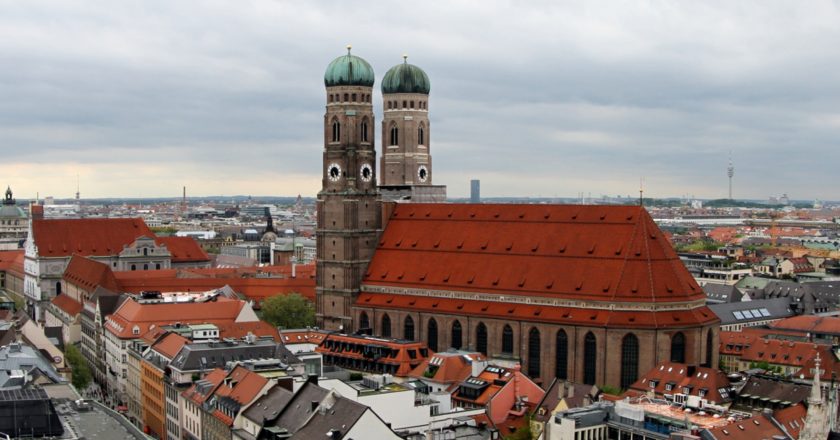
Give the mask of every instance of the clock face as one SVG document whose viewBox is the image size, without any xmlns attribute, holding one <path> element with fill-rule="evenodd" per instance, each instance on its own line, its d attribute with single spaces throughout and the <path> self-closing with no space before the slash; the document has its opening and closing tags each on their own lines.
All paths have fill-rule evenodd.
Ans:
<svg viewBox="0 0 840 440">
<path fill-rule="evenodd" d="M 363 164 L 361 167 L 360 171 L 360 175 L 361 179 L 365 182 L 370 182 L 373 176 L 373 172 L 372 167 L 368 164 Z"/>
<path fill-rule="evenodd" d="M 429 175 L 427 167 L 425 165 L 421 165 L 418 169 L 418 178 L 420 182 L 426 182 L 428 179 Z"/>
<path fill-rule="evenodd" d="M 337 163 L 333 163 L 328 166 L 327 174 L 328 172 L 328 177 L 331 181 L 335 182 L 341 179 L 341 168 Z"/>
</svg>

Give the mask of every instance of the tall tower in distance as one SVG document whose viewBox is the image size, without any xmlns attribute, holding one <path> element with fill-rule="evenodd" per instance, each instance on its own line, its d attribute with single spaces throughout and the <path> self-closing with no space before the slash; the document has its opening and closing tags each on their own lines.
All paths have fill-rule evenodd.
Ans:
<svg viewBox="0 0 840 440">
<path fill-rule="evenodd" d="M 729 164 L 727 168 L 727 172 L 729 183 L 729 190 L 728 195 L 729 200 L 733 200 L 732 185 L 732 180 L 734 176 L 734 166 L 732 160 L 732 155 L 730 150 L 729 159 Z"/>
<path fill-rule="evenodd" d="M 327 330 L 342 330 L 348 332 L 353 330 L 351 307 L 359 292 L 363 275 L 373 254 L 381 228 L 381 205 L 376 180 L 376 156 L 373 130 L 375 123 L 372 102 L 374 73 L 367 61 L 352 54 L 350 45 L 346 54 L 335 59 L 327 67 L 324 78 L 326 90 L 326 112 L 324 118 L 324 138 L 322 187 L 317 200 L 317 217 L 316 324 Z"/>
<path fill-rule="evenodd" d="M 430 86 L 429 78 L 422 69 L 407 62 L 407 56 L 403 55 L 403 63 L 398 64 L 387 71 L 382 80 L 383 109 L 382 134 L 383 151 L 380 167 L 380 189 L 384 198 L 392 200 L 408 200 L 416 202 L 443 202 L 446 198 L 446 186 L 436 186 L 432 184 L 433 173 L 430 146 L 429 98 Z"/>
</svg>

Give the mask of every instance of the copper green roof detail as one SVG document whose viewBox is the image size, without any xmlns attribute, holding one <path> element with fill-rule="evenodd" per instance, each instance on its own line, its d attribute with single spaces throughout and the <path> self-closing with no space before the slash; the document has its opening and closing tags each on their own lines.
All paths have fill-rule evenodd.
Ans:
<svg viewBox="0 0 840 440">
<path fill-rule="evenodd" d="M 404 55 L 404 63 L 395 66 L 388 70 L 383 79 L 381 88 L 383 94 L 404 93 L 412 93 L 429 94 L 430 90 L 430 80 L 424 71 L 420 68 L 414 65 L 407 63 L 407 57 Z"/>
<path fill-rule="evenodd" d="M 361 58 L 353 55 L 349 52 L 352 47 L 348 46 L 348 53 L 333 60 L 327 67 L 324 77 L 325 86 L 329 87 L 334 86 L 353 85 L 373 87 L 374 82 L 374 71 L 368 62 Z"/>
</svg>

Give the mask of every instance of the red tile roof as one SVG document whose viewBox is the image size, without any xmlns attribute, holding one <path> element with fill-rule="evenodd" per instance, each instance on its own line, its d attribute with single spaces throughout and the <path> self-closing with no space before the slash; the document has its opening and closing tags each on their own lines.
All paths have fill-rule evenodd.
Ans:
<svg viewBox="0 0 840 440">
<path fill-rule="evenodd" d="M 156 244 L 166 246 L 171 255 L 171 261 L 174 263 L 199 262 L 209 262 L 211 257 L 203 250 L 195 239 L 191 237 L 181 237 L 171 236 L 169 237 L 159 237 L 155 239 Z"/>
<path fill-rule="evenodd" d="M 489 317 L 503 319 L 526 319 L 530 322 L 540 322 L 595 326 L 605 326 L 609 325 L 639 328 L 659 328 L 665 326 L 676 327 L 689 326 L 699 322 L 705 323 L 712 322 L 717 319 L 707 307 L 688 310 L 646 312 L 638 311 L 617 311 L 606 309 L 586 309 L 535 305 L 531 304 L 470 300 L 402 295 L 362 293 L 354 304 L 358 307 L 369 307 L 381 309 L 393 309 L 432 313 L 439 313 Z"/>
<path fill-rule="evenodd" d="M 709 428 L 708 431 L 713 437 L 711 438 L 722 440 L 744 440 L 771 439 L 782 436 L 778 438 L 787 438 L 783 431 L 776 426 L 773 421 L 760 415 L 754 417 L 733 422 L 723 426 Z"/>
<path fill-rule="evenodd" d="M 183 346 L 189 343 L 190 341 L 176 333 L 170 332 L 156 342 L 151 348 L 170 359 L 174 359 Z"/>
<path fill-rule="evenodd" d="M 807 361 L 812 359 L 820 350 L 828 346 L 807 342 L 797 342 L 774 339 L 758 339 L 749 347 L 744 349 L 741 360 L 747 362 L 758 362 L 765 361 L 771 364 L 803 367 Z"/>
<path fill-rule="evenodd" d="M 328 333 L 320 330 L 300 330 L 290 329 L 280 331 L 282 341 L 285 345 L 308 343 L 318 345 L 327 337 Z"/>
<path fill-rule="evenodd" d="M 258 337 L 271 336 L 275 341 L 280 342 L 280 335 L 278 329 L 267 322 L 263 321 L 251 321 L 249 322 L 235 322 L 221 323 L 217 324 L 221 338 L 231 338 L 238 339 L 244 337 L 250 333 Z"/>
<path fill-rule="evenodd" d="M 65 294 L 54 297 L 51 301 L 51 303 L 58 308 L 72 317 L 77 315 L 82 311 L 83 305 L 77 301 Z"/>
<path fill-rule="evenodd" d="M 105 328 L 121 338 L 128 339 L 136 338 L 144 334 L 153 326 L 157 327 L 179 323 L 211 323 L 220 326 L 235 322 L 242 309 L 245 305 L 245 301 L 218 298 L 213 301 L 189 303 L 170 303 L 142 304 L 129 297 L 117 310 L 106 318 Z M 133 333 L 134 326 L 139 327 L 139 333 Z"/>
<path fill-rule="evenodd" d="M 47 257 L 64 257 L 76 254 L 87 256 L 102 256 L 119 254 L 125 246 L 134 242 L 140 236 L 155 237 L 154 233 L 149 229 L 142 219 L 136 218 L 110 218 L 108 219 L 49 219 L 33 220 L 33 237 L 40 256 Z"/>
<path fill-rule="evenodd" d="M 0 251 L 0 271 L 4 271 L 8 273 L 14 273 L 20 276 L 24 276 L 24 250 L 7 251 Z"/>
<path fill-rule="evenodd" d="M 338 358 L 350 364 L 354 363 L 365 364 L 371 363 L 392 368 L 391 374 L 398 377 L 404 377 L 428 357 L 429 351 L 426 346 L 425 342 L 419 342 L 379 338 L 357 335 L 335 334 L 329 334 L 315 351 L 322 354 L 325 358 L 330 357 Z M 388 348 L 389 354 L 376 358 L 370 358 L 367 347 Z"/>
<path fill-rule="evenodd" d="M 110 267 L 107 265 L 79 255 L 74 254 L 71 258 L 69 263 L 63 275 L 63 279 L 67 282 L 75 285 L 90 293 L 98 287 L 102 287 L 114 292 L 119 292 L 119 287 L 116 279 Z"/>
<path fill-rule="evenodd" d="M 661 397 L 665 394 L 675 394 L 679 393 L 697 396 L 703 391 L 703 398 L 710 402 L 718 404 L 731 401 L 730 391 L 731 385 L 725 373 L 719 370 L 703 367 L 690 367 L 685 364 L 669 362 L 663 362 L 647 372 L 629 388 L 643 393 L 653 390 L 656 395 Z M 723 388 L 725 395 L 720 394 Z M 652 381 L 656 386 L 651 387 Z"/>
<path fill-rule="evenodd" d="M 833 335 L 840 335 L 840 317 L 828 317 L 809 315 L 801 315 L 780 320 L 770 324 L 770 328 L 777 329 L 790 330 L 807 333 L 813 333 Z"/>
<path fill-rule="evenodd" d="M 468 354 L 460 353 L 444 353 L 436 353 L 412 370 L 407 376 L 418 379 L 425 379 L 444 384 L 448 384 L 459 383 L 467 379 L 472 373 L 472 364 L 467 361 L 464 356 L 468 356 L 475 360 L 487 360 L 484 356 L 479 353 L 472 353 Z M 430 377 L 426 374 L 433 373 Z"/>
<path fill-rule="evenodd" d="M 398 204 L 383 233 L 365 278 L 365 285 L 500 293 L 506 295 L 558 297 L 604 301 L 652 302 L 702 300 L 705 296 L 645 209 L 635 206 L 420 204 Z"/>
<path fill-rule="evenodd" d="M 226 397 L 231 398 L 243 406 L 247 405 L 257 398 L 260 392 L 268 382 L 266 378 L 241 366 L 237 366 L 223 379 L 221 383 L 215 390 L 213 394 L 218 397 Z M 217 410 L 212 414 L 228 425 L 232 425 L 233 420 L 229 417 Z"/>
<path fill-rule="evenodd" d="M 803 404 L 799 402 L 799 404 L 786 408 L 775 411 L 773 417 L 779 424 L 783 425 L 785 429 L 794 439 L 798 439 L 801 430 L 804 426 L 807 413 L 807 410 Z"/>
</svg>

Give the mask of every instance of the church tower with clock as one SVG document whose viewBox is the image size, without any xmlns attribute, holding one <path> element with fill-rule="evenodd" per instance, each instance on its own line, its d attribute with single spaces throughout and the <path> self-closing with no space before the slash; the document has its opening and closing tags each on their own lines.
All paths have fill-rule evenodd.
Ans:
<svg viewBox="0 0 840 440">
<path fill-rule="evenodd" d="M 352 331 L 351 307 L 358 294 L 362 278 L 375 249 L 377 237 L 381 230 L 381 201 L 376 179 L 376 155 L 373 129 L 375 124 L 372 100 L 374 72 L 366 60 L 351 54 L 349 45 L 347 54 L 337 58 L 328 65 L 324 78 L 326 90 L 326 111 L 324 119 L 324 141 L 322 190 L 318 193 L 317 218 L 316 322 L 322 329 Z"/>
<path fill-rule="evenodd" d="M 380 189 L 385 199 L 418 202 L 443 202 L 446 198 L 446 187 L 432 185 L 432 161 L 429 147 L 430 143 L 429 102 L 430 82 L 426 73 L 420 68 L 407 62 L 407 56 L 403 56 L 403 62 L 388 70 L 382 81 L 383 108 L 382 135 L 383 153 L 381 157 L 381 184 Z"/>
</svg>

